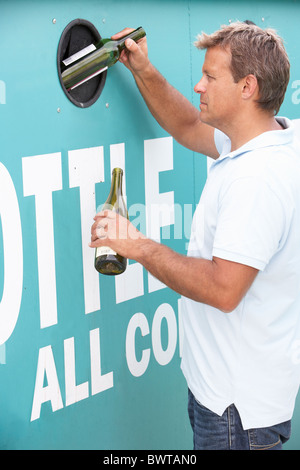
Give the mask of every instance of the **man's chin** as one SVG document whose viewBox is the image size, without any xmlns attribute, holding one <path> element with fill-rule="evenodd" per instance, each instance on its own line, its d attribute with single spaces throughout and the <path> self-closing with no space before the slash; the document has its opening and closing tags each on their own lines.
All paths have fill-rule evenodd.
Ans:
<svg viewBox="0 0 300 470">
<path fill-rule="evenodd" d="M 203 112 L 200 112 L 200 121 L 203 123 L 211 126 L 214 127 L 213 123 L 209 119 L 206 115 L 205 117 L 205 112 L 203 115 Z"/>
</svg>

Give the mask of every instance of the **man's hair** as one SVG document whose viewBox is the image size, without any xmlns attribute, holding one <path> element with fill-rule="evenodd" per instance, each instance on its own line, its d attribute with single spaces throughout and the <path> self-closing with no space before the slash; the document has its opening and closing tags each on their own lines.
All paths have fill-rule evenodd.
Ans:
<svg viewBox="0 0 300 470">
<path fill-rule="evenodd" d="M 253 74 L 257 78 L 259 89 L 259 98 L 257 102 L 260 108 L 273 113 L 277 114 L 283 101 L 290 75 L 290 63 L 282 40 L 277 34 L 275 30 L 269 28 L 264 30 L 254 24 L 248 24 L 244 22 L 236 22 L 221 27 L 221 29 L 210 35 L 203 33 L 196 38 L 195 46 L 199 49 L 207 49 L 211 47 L 219 46 L 225 48 L 229 47 L 231 54 L 231 70 L 234 81 L 237 82 L 249 74 Z"/>
</svg>

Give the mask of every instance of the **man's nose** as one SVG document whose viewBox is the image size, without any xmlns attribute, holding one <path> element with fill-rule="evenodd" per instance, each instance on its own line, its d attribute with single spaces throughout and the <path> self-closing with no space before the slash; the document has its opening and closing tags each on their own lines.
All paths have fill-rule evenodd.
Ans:
<svg viewBox="0 0 300 470">
<path fill-rule="evenodd" d="M 206 89 L 204 85 L 203 78 L 203 76 L 200 81 L 194 86 L 194 89 L 195 93 L 202 94 L 200 93 L 205 93 Z"/>
</svg>

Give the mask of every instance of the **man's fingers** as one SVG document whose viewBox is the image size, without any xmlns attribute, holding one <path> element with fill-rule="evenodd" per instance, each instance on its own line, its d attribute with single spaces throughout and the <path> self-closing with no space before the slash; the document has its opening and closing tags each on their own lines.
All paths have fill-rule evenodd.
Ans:
<svg viewBox="0 0 300 470">
<path fill-rule="evenodd" d="M 108 234 L 108 225 L 111 220 L 115 219 L 117 215 L 115 212 L 109 210 L 105 210 L 100 212 L 94 217 L 94 222 L 91 228 L 91 239 L 92 241 L 96 241 L 98 239 L 103 239 L 107 238 Z"/>
<path fill-rule="evenodd" d="M 102 239 L 107 237 L 107 227 L 100 225 L 100 226 L 98 225 L 96 229 L 96 232 L 97 238 Z"/>
<path fill-rule="evenodd" d="M 101 218 L 115 219 L 117 214 L 116 213 L 116 212 L 109 210 L 103 210 L 96 214 L 96 217 L 95 215 L 94 220 L 99 220 Z"/>
<path fill-rule="evenodd" d="M 116 40 L 121 38 L 135 30 L 133 28 L 129 28 L 127 27 L 125 28 L 121 31 L 117 33 L 115 33 L 112 37 L 111 35 L 111 39 Z"/>
</svg>

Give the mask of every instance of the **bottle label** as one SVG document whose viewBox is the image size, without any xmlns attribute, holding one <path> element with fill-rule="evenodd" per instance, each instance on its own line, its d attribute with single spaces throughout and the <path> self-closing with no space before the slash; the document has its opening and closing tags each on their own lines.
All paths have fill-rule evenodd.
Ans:
<svg viewBox="0 0 300 470">
<path fill-rule="evenodd" d="M 117 253 L 110 248 L 108 247 L 98 247 L 96 250 L 96 257 L 102 256 L 105 255 L 116 255 Z"/>
<path fill-rule="evenodd" d="M 90 45 L 81 50 L 67 58 L 62 61 L 65 66 L 68 66 L 77 60 L 83 57 L 89 53 L 94 51 L 96 48 L 94 44 L 90 44 Z"/>
</svg>

